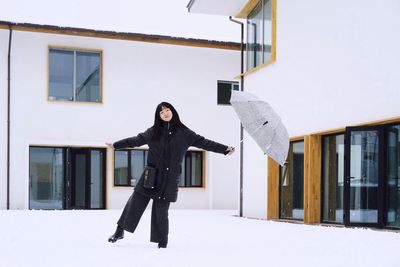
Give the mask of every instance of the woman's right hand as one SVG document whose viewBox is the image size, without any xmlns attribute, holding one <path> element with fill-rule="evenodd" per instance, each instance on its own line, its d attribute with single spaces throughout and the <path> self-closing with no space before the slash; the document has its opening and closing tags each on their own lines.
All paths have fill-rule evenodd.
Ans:
<svg viewBox="0 0 400 267">
<path fill-rule="evenodd" d="M 228 155 L 232 155 L 235 151 L 235 148 L 230 146 L 229 146 L 226 151 L 230 151 L 226 154 Z"/>
<path fill-rule="evenodd" d="M 114 147 L 112 143 L 107 143 L 106 141 L 105 145 L 106 144 L 108 148 L 114 149 Z"/>
</svg>

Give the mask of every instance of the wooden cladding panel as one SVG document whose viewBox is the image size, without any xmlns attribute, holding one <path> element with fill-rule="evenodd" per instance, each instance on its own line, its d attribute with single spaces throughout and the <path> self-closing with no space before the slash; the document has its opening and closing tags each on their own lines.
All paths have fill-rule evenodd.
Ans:
<svg viewBox="0 0 400 267">
<path fill-rule="evenodd" d="M 260 0 L 249 0 L 242 10 L 236 15 L 234 16 L 237 18 L 241 18 L 246 19 L 251 11 L 254 9 Z"/>
<path fill-rule="evenodd" d="M 268 157 L 268 178 L 267 187 L 268 185 L 267 194 L 267 218 L 268 220 L 275 219 L 279 219 L 279 165 L 272 158 Z"/>
<path fill-rule="evenodd" d="M 317 135 L 309 135 L 304 138 L 304 182 L 304 222 L 310 224 L 315 223 L 319 223 L 321 219 L 321 136 Z"/>
</svg>

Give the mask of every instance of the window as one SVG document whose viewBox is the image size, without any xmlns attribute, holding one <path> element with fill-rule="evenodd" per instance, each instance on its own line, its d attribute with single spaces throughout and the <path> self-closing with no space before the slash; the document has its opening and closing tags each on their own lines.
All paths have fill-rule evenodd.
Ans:
<svg viewBox="0 0 400 267">
<path fill-rule="evenodd" d="M 400 228 L 400 124 L 388 126 L 387 131 L 387 168 L 386 172 L 387 174 L 387 183 L 386 187 L 387 195 L 387 226 Z"/>
<path fill-rule="evenodd" d="M 48 100 L 59 100 L 81 102 L 101 102 L 101 77 L 100 72 L 101 74 L 101 52 L 93 52 L 59 49 L 49 49 L 49 91 Z"/>
<path fill-rule="evenodd" d="M 230 105 L 231 91 L 234 90 L 239 90 L 239 84 L 238 82 L 226 81 L 218 81 L 217 84 L 217 104 L 220 105 Z"/>
<path fill-rule="evenodd" d="M 114 185 L 119 186 L 135 186 L 139 180 L 142 173 L 147 163 L 148 150 L 129 149 L 131 150 L 121 150 L 115 151 L 114 164 L 115 164 L 114 173 Z M 203 185 L 202 179 L 203 175 L 203 151 L 187 151 L 182 163 L 182 173 L 179 179 L 179 186 L 184 187 L 202 187 Z"/>
<path fill-rule="evenodd" d="M 114 171 L 114 184 L 121 186 L 135 186 L 139 180 L 142 173 L 147 162 L 148 151 L 146 150 L 130 149 L 132 150 L 123 150 L 115 151 L 114 164 L 115 164 Z"/>
<path fill-rule="evenodd" d="M 324 136 L 322 139 L 322 160 L 323 164 L 322 169 L 322 219 L 324 222 L 343 223 L 343 201 L 344 179 L 344 134 L 340 134 L 338 135 L 334 135 Z"/>
<path fill-rule="evenodd" d="M 280 219 L 295 219 L 300 220 L 304 219 L 304 141 L 300 141 L 298 142 L 293 142 L 290 144 L 288 158 L 288 164 L 284 167 L 280 169 Z"/>
<path fill-rule="evenodd" d="M 60 148 L 45 148 L 31 147 L 29 157 L 30 196 L 29 207 L 31 209 L 63 209 L 64 205 L 64 178 L 65 174 L 64 165 L 64 160 L 65 156 L 64 149 Z"/>
<path fill-rule="evenodd" d="M 262 64 L 270 62 L 274 57 L 272 53 L 273 40 L 272 39 L 273 34 L 272 1 L 274 0 L 260 0 L 256 6 L 250 13 L 247 18 L 247 70 L 251 69 Z"/>
<path fill-rule="evenodd" d="M 199 151 L 187 151 L 184 159 L 182 163 L 182 173 L 180 177 L 179 186 L 184 187 L 202 187 L 203 185 L 202 179 L 203 175 L 203 152 Z"/>
</svg>

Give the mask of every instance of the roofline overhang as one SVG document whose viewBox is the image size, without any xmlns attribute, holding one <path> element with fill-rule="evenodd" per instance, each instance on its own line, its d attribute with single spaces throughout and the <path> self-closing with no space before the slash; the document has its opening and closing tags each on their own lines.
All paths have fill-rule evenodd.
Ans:
<svg viewBox="0 0 400 267">
<path fill-rule="evenodd" d="M 157 35 L 137 33 L 96 30 L 92 29 L 69 27 L 64 27 L 52 25 L 47 25 L 28 23 L 20 23 L 5 21 L 0 21 L 0 29 L 12 29 L 16 31 L 23 31 L 44 33 L 57 34 L 98 38 L 113 39 L 131 41 L 146 42 L 163 44 L 187 46 L 222 49 L 229 50 L 235 50 L 240 51 L 240 43 L 202 39 L 178 37 L 162 35 Z"/>
</svg>

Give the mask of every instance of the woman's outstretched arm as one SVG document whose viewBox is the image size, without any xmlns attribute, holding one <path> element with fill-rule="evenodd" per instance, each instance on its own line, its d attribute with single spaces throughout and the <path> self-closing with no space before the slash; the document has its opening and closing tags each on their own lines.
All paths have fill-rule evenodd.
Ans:
<svg viewBox="0 0 400 267">
<path fill-rule="evenodd" d="M 190 146 L 192 146 L 214 152 L 224 154 L 224 155 L 231 154 L 235 151 L 233 147 L 229 147 L 225 145 L 219 143 L 205 138 L 205 137 L 201 136 L 190 130 L 189 129 L 190 141 Z"/>
<path fill-rule="evenodd" d="M 150 137 L 150 129 L 149 129 L 142 133 L 140 133 L 136 136 L 123 139 L 113 143 L 112 146 L 114 149 L 131 148 L 138 147 L 147 144 Z"/>
</svg>

